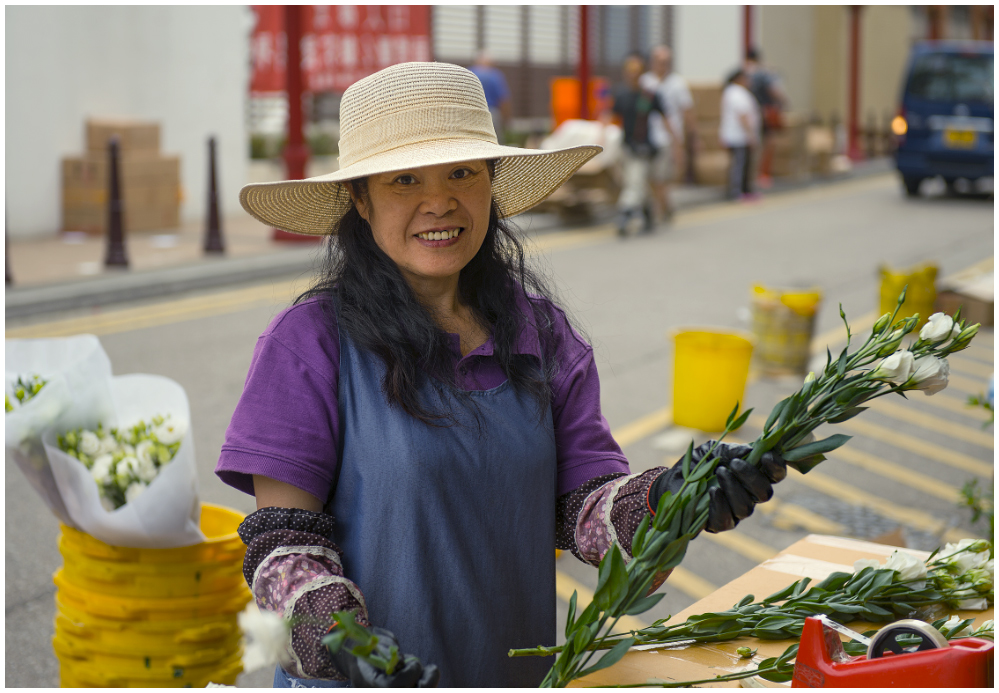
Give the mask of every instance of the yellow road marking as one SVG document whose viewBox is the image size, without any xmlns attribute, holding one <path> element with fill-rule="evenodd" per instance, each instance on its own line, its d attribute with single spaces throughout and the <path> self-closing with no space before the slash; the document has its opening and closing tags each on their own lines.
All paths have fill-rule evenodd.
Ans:
<svg viewBox="0 0 999 693">
<path fill-rule="evenodd" d="M 965 349 L 959 352 L 957 352 L 966 357 L 971 358 L 994 365 L 994 348 L 992 344 L 984 345 L 977 342 L 982 333 L 975 336 L 975 341 Z"/>
<path fill-rule="evenodd" d="M 626 447 L 655 433 L 669 426 L 672 421 L 672 407 L 665 407 L 640 418 L 613 431 L 612 435 L 622 448 Z"/>
<path fill-rule="evenodd" d="M 33 338 L 56 337 L 85 333 L 104 335 L 230 313 L 266 305 L 277 305 L 290 302 L 297 290 L 298 281 L 286 281 L 280 283 L 220 292 L 137 307 L 113 310 L 97 314 L 59 320 L 6 330 L 5 338 Z"/>
<path fill-rule="evenodd" d="M 961 503 L 961 497 L 959 489 L 945 482 L 900 465 L 882 459 L 869 453 L 850 447 L 841 447 L 828 454 L 834 458 L 839 459 L 925 493 L 941 498 L 950 502 Z M 751 416 L 749 420 L 750 425 L 760 428 L 766 423 L 763 417 Z"/>
<path fill-rule="evenodd" d="M 716 534 L 705 532 L 699 536 L 735 552 L 757 563 L 761 563 L 777 554 L 777 550 L 752 538 L 738 529 Z"/>
<path fill-rule="evenodd" d="M 947 357 L 951 370 L 981 378 L 984 382 L 993 372 L 994 368 L 992 364 L 983 364 L 966 358 L 962 358 L 955 354 Z"/>
<path fill-rule="evenodd" d="M 919 426 L 924 429 L 933 431 L 982 446 L 990 449 L 994 447 L 994 437 L 992 433 L 987 433 L 979 427 L 974 428 L 946 420 L 918 410 L 910 406 L 904 406 L 896 401 L 890 401 L 885 398 L 879 398 L 870 403 L 871 408 L 876 411 L 892 418 Z M 940 397 L 939 393 L 930 397 L 931 400 Z"/>
<path fill-rule="evenodd" d="M 977 379 L 963 377 L 952 373 L 949 376 L 948 386 L 968 394 L 975 394 L 977 395 L 984 394 L 987 388 L 987 381 L 985 378 Z"/>
<path fill-rule="evenodd" d="M 846 333 L 845 326 L 841 325 L 837 327 L 812 338 L 810 350 L 813 356 L 826 353 L 827 346 L 833 353 L 833 358 L 837 357 L 839 352 L 846 341 Z M 873 311 L 850 321 L 852 335 L 857 336 L 865 333 L 871 329 L 881 314 L 876 311 Z"/>
<path fill-rule="evenodd" d="M 844 525 L 824 517 L 805 508 L 789 502 L 785 502 L 775 496 L 769 501 L 756 507 L 758 511 L 770 517 L 771 524 L 778 529 L 788 530 L 803 529 L 811 533 L 842 536 L 847 534 L 848 530 Z"/>
<path fill-rule="evenodd" d="M 939 393 L 923 400 L 925 404 L 934 406 L 943 409 L 964 415 L 971 418 L 984 422 L 990 418 L 990 413 L 980 407 L 971 406 L 967 404 L 966 400 L 949 396 L 943 393 Z"/>
<path fill-rule="evenodd" d="M 892 503 L 882 497 L 867 493 L 858 488 L 813 470 L 806 475 L 794 475 L 794 481 L 810 487 L 824 494 L 853 505 L 860 505 L 884 517 L 935 535 L 944 530 L 944 538 L 948 541 L 955 541 L 974 535 L 955 529 L 945 529 L 948 523 L 931 514 Z"/>
<path fill-rule="evenodd" d="M 793 482 L 802 484 L 831 497 L 851 505 L 863 507 L 879 515 L 916 529 L 940 536 L 947 542 L 956 542 L 963 538 L 976 536 L 962 530 L 948 527 L 948 523 L 932 514 L 893 503 L 882 497 L 868 493 L 859 488 L 813 470 L 804 475 L 795 473 L 789 477 Z M 734 439 L 730 442 L 746 444 L 749 442 Z"/>
<path fill-rule="evenodd" d="M 668 589 L 670 587 L 678 589 L 696 600 L 702 599 L 717 590 L 717 586 L 681 566 L 676 566 L 670 575 L 665 584 Z"/>
<path fill-rule="evenodd" d="M 993 472 L 992 462 L 985 463 L 970 456 L 938 445 L 897 432 L 873 423 L 855 418 L 837 425 L 843 429 L 887 443 L 901 449 L 906 450 L 927 459 L 945 464 L 980 476 L 989 477 Z"/>
<path fill-rule="evenodd" d="M 958 488 L 937 479 L 900 465 L 879 458 L 869 453 L 846 446 L 829 453 L 832 457 L 843 461 L 922 492 L 956 504 L 961 504 L 961 494 Z"/>
<path fill-rule="evenodd" d="M 593 599 L 594 592 L 568 575 L 560 571 L 556 571 L 556 596 L 568 605 L 574 591 L 577 593 L 577 601 L 576 610 L 577 616 Z M 624 632 L 642 629 L 650 625 L 635 617 L 626 615 L 619 619 L 616 632 Z"/>
</svg>

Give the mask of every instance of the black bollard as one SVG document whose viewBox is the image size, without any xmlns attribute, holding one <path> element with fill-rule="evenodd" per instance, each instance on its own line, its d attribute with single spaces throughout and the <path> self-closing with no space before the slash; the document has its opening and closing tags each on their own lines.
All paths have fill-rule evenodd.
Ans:
<svg viewBox="0 0 999 693">
<path fill-rule="evenodd" d="M 7 218 L 5 213 L 5 285 L 13 285 L 13 278 L 10 269 L 10 264 L 9 241 L 7 233 Z"/>
<path fill-rule="evenodd" d="M 117 267 L 128 268 L 129 264 L 124 242 L 123 221 L 123 206 L 121 198 L 118 162 L 119 164 L 119 147 L 117 136 L 110 138 L 109 149 L 110 171 L 109 175 L 108 242 L 105 263 L 105 267 Z"/>
<path fill-rule="evenodd" d="M 216 142 L 214 137 L 210 137 L 208 141 L 209 175 L 209 184 L 205 239 L 204 248 L 205 253 L 224 253 L 224 246 L 218 204 L 216 165 Z"/>
</svg>

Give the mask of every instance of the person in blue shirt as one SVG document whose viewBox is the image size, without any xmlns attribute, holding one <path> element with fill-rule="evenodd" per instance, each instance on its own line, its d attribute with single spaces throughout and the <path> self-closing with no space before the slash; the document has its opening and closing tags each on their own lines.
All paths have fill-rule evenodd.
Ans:
<svg viewBox="0 0 999 693">
<path fill-rule="evenodd" d="M 503 74 L 494 64 L 490 55 L 485 49 L 478 53 L 475 64 L 468 69 L 478 77 L 482 84 L 488 107 L 492 116 L 495 131 L 498 139 L 501 144 L 505 142 L 505 130 L 510 118 L 510 91 L 506 80 Z"/>
</svg>

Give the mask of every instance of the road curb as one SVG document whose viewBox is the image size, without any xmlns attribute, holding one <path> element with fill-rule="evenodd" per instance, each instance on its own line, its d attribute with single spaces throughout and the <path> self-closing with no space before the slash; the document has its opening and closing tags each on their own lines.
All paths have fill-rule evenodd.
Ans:
<svg viewBox="0 0 999 693">
<path fill-rule="evenodd" d="M 276 277 L 299 274 L 313 270 L 319 247 L 286 250 L 279 253 L 238 258 L 210 259 L 193 264 L 106 276 L 85 280 L 34 287 L 8 287 L 5 293 L 5 314 L 7 319 L 167 295 L 193 290 L 211 288 Z"/>
</svg>

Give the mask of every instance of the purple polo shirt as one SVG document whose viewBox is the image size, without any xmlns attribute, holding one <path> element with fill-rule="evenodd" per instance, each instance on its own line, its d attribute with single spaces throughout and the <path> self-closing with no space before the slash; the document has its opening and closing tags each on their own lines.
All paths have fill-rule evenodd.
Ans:
<svg viewBox="0 0 999 693">
<path fill-rule="evenodd" d="M 340 356 L 336 326 L 331 329 L 316 299 L 311 299 L 282 311 L 258 339 L 244 388 L 228 429 L 215 472 L 223 482 L 252 495 L 254 473 L 293 485 L 325 501 L 335 473 L 339 431 L 337 396 Z M 559 372 L 554 381 L 552 406 L 557 458 L 557 495 L 567 493 L 594 477 L 617 472 L 629 473 L 628 463 L 600 411 L 598 376 L 591 347 L 570 327 L 563 312 L 555 308 L 555 335 Z M 465 390 L 487 390 L 502 384 L 507 379 L 494 357 L 492 336 L 480 347 L 461 357 L 458 334 L 451 334 L 457 384 Z M 522 329 L 515 347 L 516 353 L 540 356 L 539 336 L 532 326 Z"/>
</svg>

